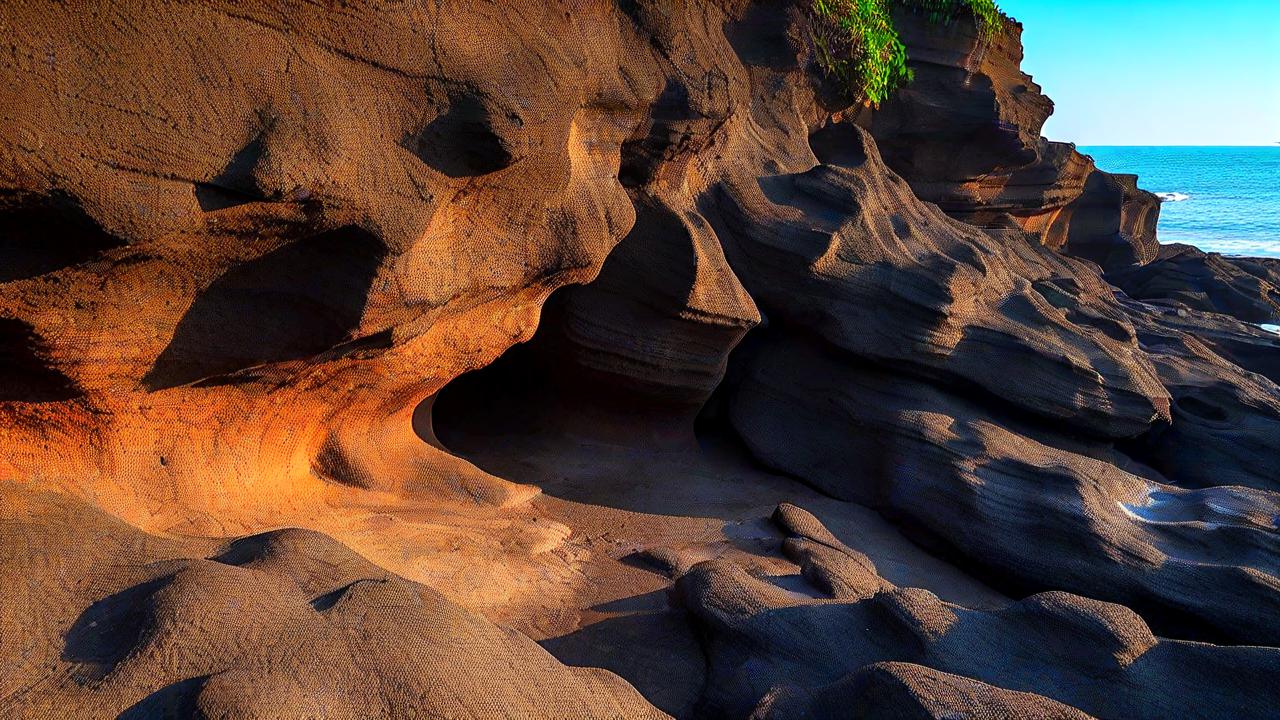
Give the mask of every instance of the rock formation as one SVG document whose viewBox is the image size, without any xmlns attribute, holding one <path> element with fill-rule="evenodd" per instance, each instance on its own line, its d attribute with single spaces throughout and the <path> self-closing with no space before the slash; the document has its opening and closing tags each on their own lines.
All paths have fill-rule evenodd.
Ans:
<svg viewBox="0 0 1280 720">
<path fill-rule="evenodd" d="M 1149 264 L 1127 268 L 1108 274 L 1108 279 L 1132 298 L 1165 305 L 1228 315 L 1247 322 L 1270 323 L 1280 319 L 1280 269 L 1275 262 L 1264 258 L 1228 258 L 1215 253 L 1205 253 L 1188 245 L 1170 244 L 1160 248 L 1158 255 Z"/>
<path fill-rule="evenodd" d="M 951 216 L 984 227 L 1019 227 L 1037 235 L 1044 244 L 1109 267 L 1122 268 L 1151 261 L 1158 249 L 1155 232 L 1160 203 L 1154 195 L 1137 187 L 1135 176 L 1106 174 L 1068 143 L 1047 141 L 1039 133 L 1054 107 L 1031 77 L 1022 72 L 1021 24 L 1010 21 L 998 36 L 985 41 L 970 22 L 940 27 L 921 14 L 900 9 L 896 21 L 908 50 L 916 81 L 878 108 L 861 112 L 860 121 L 873 133 L 889 166 L 908 181 L 919 198 L 936 204 Z"/>
<path fill-rule="evenodd" d="M 778 587 L 776 579 L 755 577 L 726 561 L 704 561 L 683 574 L 675 586 L 704 629 L 711 678 L 705 698 L 713 716 L 774 718 L 835 716 L 826 708 L 851 707 L 886 716 L 938 717 L 971 711 L 1014 717 L 1253 717 L 1270 711 L 1268 700 L 1246 693 L 1183 692 L 1164 688 L 1202 683 L 1212 688 L 1262 685 L 1274 676 L 1280 661 L 1280 649 L 1255 647 L 1219 647 L 1159 638 L 1129 609 L 1061 592 L 1039 593 L 995 611 L 973 610 L 945 603 L 926 590 L 894 587 L 878 577 L 868 558 L 834 540 L 814 517 L 786 504 L 774 516 L 788 535 L 782 549 L 800 565 L 808 594 Z"/>
<path fill-rule="evenodd" d="M 942 25 L 905 10 L 895 16 L 917 79 L 878 108 L 851 105 L 814 66 L 803 14 L 792 0 L 259 4 L 219 0 L 58 4 L 34 0 L 0 5 L 9 40 L 0 101 L 0 716 L 20 718 L 508 718 L 1095 717 L 1269 717 L 1280 664 L 1280 490 L 1270 460 L 1280 448 L 1280 338 L 1253 323 L 1275 320 L 1280 267 L 1156 243 L 1156 198 L 1039 131 L 1053 105 L 1022 70 L 1019 24 L 981 41 L 969 18 Z"/>
</svg>

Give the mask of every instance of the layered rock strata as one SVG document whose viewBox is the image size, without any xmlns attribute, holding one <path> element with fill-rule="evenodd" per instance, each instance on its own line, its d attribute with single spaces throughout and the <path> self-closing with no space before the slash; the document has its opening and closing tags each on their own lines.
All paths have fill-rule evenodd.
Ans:
<svg viewBox="0 0 1280 720">
<path fill-rule="evenodd" d="M 981 41 L 968 18 L 938 26 L 911 12 L 896 17 L 918 79 L 878 109 L 849 107 L 815 65 L 797 4 L 770 0 L 315 5 L 115 1 L 84 7 L 17 1 L 0 8 L 11 42 L 0 66 L 0 488 L 0 713 L 7 717 L 564 717 L 799 718 L 850 708 L 878 716 L 1267 717 L 1280 643 L 1279 497 L 1270 462 L 1280 440 L 1280 340 L 1254 323 L 1274 318 L 1273 264 L 1155 246 L 1155 198 L 1039 131 L 1052 106 L 1020 68 L 1019 25 Z"/>
<path fill-rule="evenodd" d="M 994 38 L 983 38 L 970 23 L 960 22 L 940 27 L 921 13 L 900 10 L 896 17 L 916 80 L 877 109 L 863 111 L 858 118 L 874 135 L 889 166 L 909 182 L 915 194 L 956 218 L 985 227 L 1019 227 L 1036 234 L 1046 245 L 1109 267 L 1122 268 L 1151 261 L 1157 252 L 1156 229 L 1160 201 L 1152 194 L 1137 187 L 1135 176 L 1105 173 L 1071 144 L 1046 140 L 1039 132 L 1054 106 L 1028 74 L 1022 72 L 1021 24 L 1009 22 Z"/>
</svg>

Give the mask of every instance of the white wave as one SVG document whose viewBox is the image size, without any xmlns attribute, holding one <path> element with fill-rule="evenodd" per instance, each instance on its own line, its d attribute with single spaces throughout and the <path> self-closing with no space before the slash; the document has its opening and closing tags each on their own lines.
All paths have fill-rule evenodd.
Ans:
<svg viewBox="0 0 1280 720">
<path fill-rule="evenodd" d="M 1185 193 L 1177 192 L 1156 192 L 1155 195 L 1163 202 L 1176 202 L 1188 200 L 1191 196 Z"/>
</svg>

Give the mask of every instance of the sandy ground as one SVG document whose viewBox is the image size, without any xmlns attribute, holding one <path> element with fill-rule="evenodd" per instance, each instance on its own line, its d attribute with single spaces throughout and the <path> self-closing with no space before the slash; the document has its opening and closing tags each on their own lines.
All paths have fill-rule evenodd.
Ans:
<svg viewBox="0 0 1280 720">
<path fill-rule="evenodd" d="M 487 472 L 518 482 L 537 484 L 545 494 L 533 502 L 552 519 L 572 528 L 571 545 L 582 549 L 584 588 L 578 608 L 554 608 L 517 625 L 566 664 L 607 668 L 624 677 L 660 708 L 679 716 L 687 713 L 700 694 L 704 676 L 674 669 L 702 667 L 700 645 L 677 603 L 669 595 L 670 582 L 660 569 L 636 557 L 639 551 L 669 550 L 678 554 L 682 563 L 729 555 L 785 589 L 802 588 L 797 567 L 779 553 L 781 536 L 768 519 L 779 502 L 790 502 L 810 510 L 845 543 L 872 558 L 883 577 L 898 585 L 927 588 L 943 599 L 973 607 L 1002 606 L 1009 599 L 911 542 L 873 509 L 826 497 L 796 480 L 755 466 L 732 438 L 716 434 L 676 448 L 629 445 L 550 428 L 496 436 L 494 424 L 466 418 L 454 419 L 440 440 Z"/>
</svg>

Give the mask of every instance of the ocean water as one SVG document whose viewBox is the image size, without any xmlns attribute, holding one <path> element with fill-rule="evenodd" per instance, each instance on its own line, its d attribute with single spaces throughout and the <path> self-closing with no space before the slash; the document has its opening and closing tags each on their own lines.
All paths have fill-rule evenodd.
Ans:
<svg viewBox="0 0 1280 720">
<path fill-rule="evenodd" d="M 1280 257 L 1280 145 L 1261 147 L 1158 147 L 1080 146 L 1078 151 L 1092 156 L 1099 168 L 1110 172 L 1138 174 L 1140 187 L 1160 195 L 1163 200 L 1158 227 L 1158 238 L 1163 243 L 1184 243 L 1225 254 Z"/>
</svg>

